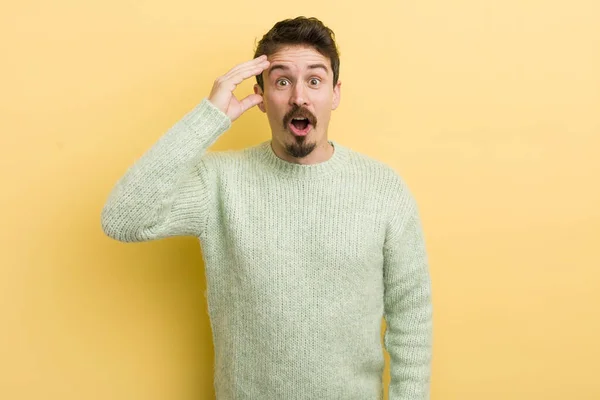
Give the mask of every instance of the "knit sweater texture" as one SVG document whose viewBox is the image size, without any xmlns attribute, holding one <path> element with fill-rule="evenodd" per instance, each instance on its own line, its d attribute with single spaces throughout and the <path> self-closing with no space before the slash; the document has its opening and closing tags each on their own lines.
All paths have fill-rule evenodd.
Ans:
<svg viewBox="0 0 600 400">
<path fill-rule="evenodd" d="M 241 150 L 208 151 L 210 146 L 231 126 L 231 119 L 205 98 L 171 127 L 158 141 L 133 163 L 115 185 L 102 210 L 101 221 L 105 235 L 123 242 L 142 242 L 177 236 L 198 237 L 205 266 L 208 309 L 214 344 L 214 386 L 217 400 L 379 400 L 383 398 L 384 347 L 390 356 L 389 400 L 429 400 L 432 335 L 432 311 L 429 273 L 423 233 L 415 199 L 401 177 L 389 166 L 331 140 L 334 155 L 324 162 L 308 165 L 286 162 L 273 152 L 270 140 Z M 382 316 L 387 321 L 383 344 L 381 338 Z"/>
</svg>

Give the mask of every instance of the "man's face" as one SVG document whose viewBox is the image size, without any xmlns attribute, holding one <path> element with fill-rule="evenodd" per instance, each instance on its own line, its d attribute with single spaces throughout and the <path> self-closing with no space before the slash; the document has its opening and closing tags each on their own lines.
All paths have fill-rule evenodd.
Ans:
<svg viewBox="0 0 600 400">
<path fill-rule="evenodd" d="M 311 47 L 303 46 L 288 46 L 268 57 L 271 66 L 263 72 L 264 91 L 256 84 L 254 88 L 255 92 L 263 95 L 263 102 L 258 107 L 267 114 L 272 133 L 273 139 L 279 147 L 295 158 L 302 158 L 306 156 L 318 145 L 327 145 L 327 132 L 332 110 L 336 109 L 339 104 L 341 81 L 333 86 L 333 73 L 330 60 Z"/>
</svg>

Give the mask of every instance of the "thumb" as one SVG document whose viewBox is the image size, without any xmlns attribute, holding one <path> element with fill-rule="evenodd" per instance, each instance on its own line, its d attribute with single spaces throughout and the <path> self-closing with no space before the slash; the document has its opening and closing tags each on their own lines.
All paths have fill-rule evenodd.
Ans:
<svg viewBox="0 0 600 400">
<path fill-rule="evenodd" d="M 256 94 L 251 94 L 246 97 L 240 101 L 240 104 L 242 109 L 242 113 L 255 106 L 259 104 L 263 101 L 263 99 L 262 95 Z"/>
</svg>

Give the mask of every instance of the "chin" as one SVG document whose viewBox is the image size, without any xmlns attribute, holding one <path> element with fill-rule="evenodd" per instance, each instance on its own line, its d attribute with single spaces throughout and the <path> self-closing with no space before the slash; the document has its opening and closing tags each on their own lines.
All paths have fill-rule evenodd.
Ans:
<svg viewBox="0 0 600 400">
<path fill-rule="evenodd" d="M 292 141 L 285 143 L 285 148 L 287 153 L 291 156 L 295 158 L 303 158 L 309 155 L 316 148 L 317 144 L 315 141 L 308 139 L 308 135 L 304 137 L 293 137 Z"/>
</svg>

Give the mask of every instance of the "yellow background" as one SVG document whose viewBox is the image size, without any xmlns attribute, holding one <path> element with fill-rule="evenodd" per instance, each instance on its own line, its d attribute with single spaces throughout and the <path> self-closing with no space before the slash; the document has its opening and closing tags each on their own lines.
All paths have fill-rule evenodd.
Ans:
<svg viewBox="0 0 600 400">
<path fill-rule="evenodd" d="M 381 1 L 358 3 L 257 1 L 97 1 L 93 3 L 59 0 L 52 2 L 14 2 L 3 4 L 0 16 L 0 163 L 2 226 L 0 261 L 0 399 L 115 400 L 211 399 L 213 353 L 204 295 L 205 279 L 199 246 L 195 238 L 179 238 L 128 246 L 102 236 L 99 213 L 110 190 L 123 171 L 185 113 L 209 93 L 213 80 L 236 64 L 251 59 L 255 43 L 277 20 L 298 15 L 315 15 L 335 30 L 341 52 L 342 103 L 334 113 L 329 137 L 392 165 L 405 177 L 420 204 L 430 257 L 434 296 L 435 326 L 432 400 L 583 400 L 600 399 L 599 361 L 600 354 L 600 1 L 505 1 Z M 266 117 L 255 108 L 240 118 L 212 149 L 242 148 L 270 138 Z M 253 81 L 247 81 L 235 93 L 249 95 Z"/>
</svg>

